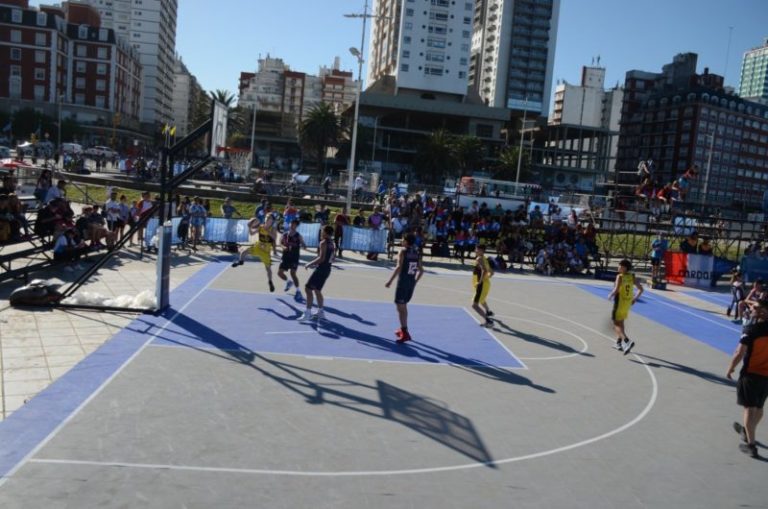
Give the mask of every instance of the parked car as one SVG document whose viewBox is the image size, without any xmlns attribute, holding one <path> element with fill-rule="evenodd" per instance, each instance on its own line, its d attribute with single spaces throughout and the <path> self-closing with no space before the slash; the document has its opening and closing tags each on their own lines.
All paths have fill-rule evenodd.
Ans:
<svg viewBox="0 0 768 509">
<path fill-rule="evenodd" d="M 5 146 L 0 146 L 0 159 L 4 159 L 11 158 L 11 155 L 10 148 Z"/>
<path fill-rule="evenodd" d="M 103 146 L 95 146 L 89 148 L 85 150 L 84 154 L 89 157 L 95 158 L 98 157 L 103 157 L 107 159 L 113 158 L 117 153 L 109 147 Z"/>
<path fill-rule="evenodd" d="M 61 143 L 61 154 L 68 154 L 79 155 L 83 153 L 83 149 L 81 145 L 76 143 Z"/>
</svg>

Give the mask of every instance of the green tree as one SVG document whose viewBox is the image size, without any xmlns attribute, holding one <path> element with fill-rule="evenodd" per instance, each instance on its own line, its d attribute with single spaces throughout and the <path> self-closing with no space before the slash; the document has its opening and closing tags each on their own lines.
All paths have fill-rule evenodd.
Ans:
<svg viewBox="0 0 768 509">
<path fill-rule="evenodd" d="M 455 138 L 451 133 L 443 129 L 432 132 L 420 145 L 414 160 L 414 167 L 423 182 L 428 183 L 438 183 L 447 175 L 452 175 L 456 172 L 457 164 L 454 154 Z"/>
<path fill-rule="evenodd" d="M 340 119 L 329 104 L 325 103 L 321 103 L 310 111 L 307 117 L 299 126 L 299 143 L 303 151 L 311 155 L 317 165 L 318 171 L 322 169 L 323 165 L 328 149 L 339 145 L 342 133 L 342 129 Z"/>
<path fill-rule="evenodd" d="M 495 169 L 493 177 L 500 180 L 514 181 L 517 176 L 517 169 L 520 150 L 520 146 L 508 146 L 501 151 L 499 155 L 499 161 Z M 532 174 L 530 170 L 530 156 L 529 152 L 523 151 L 522 158 L 520 162 L 520 182 L 529 182 L 532 178 Z"/>
<path fill-rule="evenodd" d="M 463 175 L 470 173 L 473 169 L 478 169 L 482 166 L 484 153 L 482 142 L 478 137 L 466 136 L 458 136 L 454 138 L 452 150 L 453 156 L 457 167 Z"/>
<path fill-rule="evenodd" d="M 216 100 L 222 103 L 229 108 L 231 108 L 236 100 L 236 96 L 227 90 L 217 89 L 217 90 L 209 92 L 211 98 Z"/>
</svg>

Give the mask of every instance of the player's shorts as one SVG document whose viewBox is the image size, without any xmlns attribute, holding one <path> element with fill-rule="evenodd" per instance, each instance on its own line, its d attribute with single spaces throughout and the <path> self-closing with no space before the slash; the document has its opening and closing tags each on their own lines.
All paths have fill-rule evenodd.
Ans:
<svg viewBox="0 0 768 509">
<path fill-rule="evenodd" d="M 325 266 L 318 266 L 313 272 L 306 284 L 306 288 L 314 290 L 321 291 L 331 272 L 331 266 L 323 267 Z"/>
<path fill-rule="evenodd" d="M 631 306 L 631 301 L 621 301 L 615 298 L 612 313 L 612 321 L 624 321 L 628 317 Z"/>
<path fill-rule="evenodd" d="M 398 283 L 396 289 L 394 302 L 397 304 L 407 304 L 411 299 L 415 290 L 415 283 Z"/>
<path fill-rule="evenodd" d="M 737 384 L 737 400 L 739 405 L 745 407 L 763 408 L 765 402 L 768 397 L 768 377 L 747 373 L 740 377 Z"/>
<path fill-rule="evenodd" d="M 266 267 L 270 267 L 272 263 L 271 256 L 271 250 L 269 244 L 256 243 L 250 248 L 250 252 L 253 256 L 258 257 L 261 261 Z"/>
<path fill-rule="evenodd" d="M 655 267 L 660 266 L 661 262 L 661 258 L 657 258 L 651 257 L 650 260 L 650 264 Z"/>
<path fill-rule="evenodd" d="M 298 256 L 284 256 L 281 261 L 278 268 L 282 271 L 296 270 L 298 268 L 300 260 Z"/>
<path fill-rule="evenodd" d="M 475 283 L 475 291 L 473 299 L 473 303 L 480 304 L 485 304 L 491 286 L 490 281 L 486 279 L 486 280 Z"/>
</svg>

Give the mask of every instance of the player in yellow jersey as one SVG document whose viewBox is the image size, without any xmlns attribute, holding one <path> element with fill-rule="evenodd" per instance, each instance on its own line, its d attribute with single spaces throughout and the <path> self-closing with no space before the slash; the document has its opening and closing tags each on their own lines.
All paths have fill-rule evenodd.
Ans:
<svg viewBox="0 0 768 509">
<path fill-rule="evenodd" d="M 252 218 L 248 223 L 249 231 L 252 235 L 256 235 L 256 241 L 252 246 L 241 249 L 238 259 L 232 263 L 232 267 L 236 267 L 242 265 L 247 254 L 250 253 L 259 258 L 264 265 L 267 273 L 270 292 L 274 292 L 275 288 L 272 280 L 271 259 L 272 248 L 275 243 L 275 235 L 273 225 L 273 218 L 271 214 L 265 215 L 264 223 L 257 217 Z"/>
<path fill-rule="evenodd" d="M 489 291 L 491 286 L 490 279 L 493 274 L 489 261 L 485 256 L 485 245 L 479 244 L 476 248 L 476 252 L 475 265 L 473 271 L 473 278 L 474 294 L 472 308 L 485 320 L 484 327 L 492 327 L 494 323 L 492 318 L 493 314 L 486 302 Z"/>
<path fill-rule="evenodd" d="M 642 285 L 634 274 L 630 272 L 632 265 L 629 260 L 625 259 L 619 263 L 619 273 L 616 278 L 614 286 L 608 298 L 613 299 L 614 303 L 612 313 L 612 319 L 617 336 L 615 348 L 622 351 L 627 355 L 635 345 L 634 341 L 630 340 L 626 335 L 624 322 L 628 316 L 630 308 L 638 299 L 644 290 Z M 633 289 L 638 288 L 637 294 Z"/>
</svg>

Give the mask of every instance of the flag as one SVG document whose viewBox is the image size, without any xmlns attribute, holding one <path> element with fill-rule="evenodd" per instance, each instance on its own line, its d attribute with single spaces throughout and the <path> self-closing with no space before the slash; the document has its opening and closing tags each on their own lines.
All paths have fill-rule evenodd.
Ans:
<svg viewBox="0 0 768 509">
<path fill-rule="evenodd" d="M 167 124 L 163 124 L 163 127 L 161 133 L 164 135 L 168 133 L 169 129 L 170 126 Z"/>
<path fill-rule="evenodd" d="M 12 124 L 11 121 L 7 121 L 9 122 L 3 127 L 2 132 L 10 132 L 12 128 Z"/>
<path fill-rule="evenodd" d="M 170 136 L 175 136 L 176 134 L 176 126 L 172 126 L 174 127 L 171 127 L 169 132 Z"/>
</svg>

